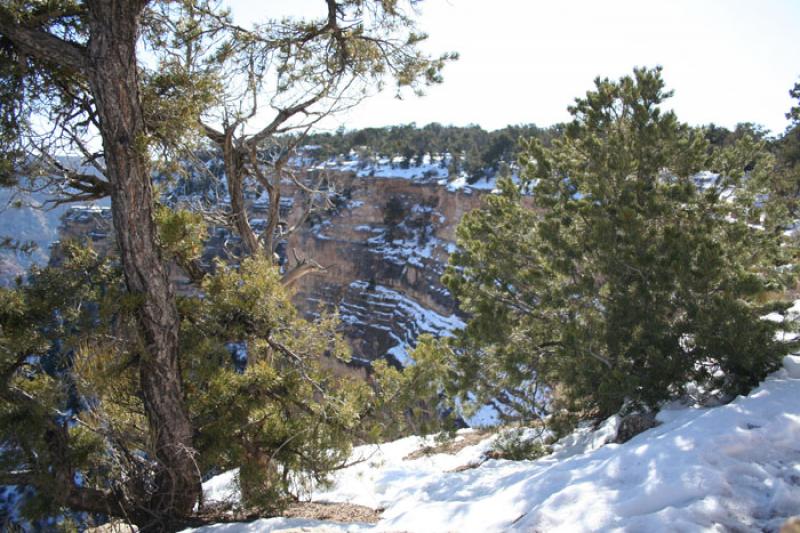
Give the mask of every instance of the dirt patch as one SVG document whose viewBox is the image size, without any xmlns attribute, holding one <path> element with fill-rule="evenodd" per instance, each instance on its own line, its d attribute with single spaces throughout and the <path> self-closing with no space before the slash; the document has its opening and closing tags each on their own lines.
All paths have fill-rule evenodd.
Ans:
<svg viewBox="0 0 800 533">
<path fill-rule="evenodd" d="M 374 509 L 364 506 L 346 503 L 297 502 L 288 504 L 282 511 L 271 513 L 256 509 L 237 509 L 232 507 L 230 503 L 226 503 L 207 505 L 201 513 L 195 516 L 191 523 L 187 523 L 186 527 L 198 527 L 204 525 L 220 523 L 241 523 L 252 522 L 259 519 L 279 517 L 294 518 L 345 523 L 359 523 L 376 524 L 380 519 L 383 509 Z M 115 529 L 112 533 L 117 533 Z"/>
<path fill-rule="evenodd" d="M 463 472 L 469 470 L 478 468 L 487 461 L 485 459 L 481 459 L 481 460 L 473 462 L 468 463 L 446 471 L 446 473 L 456 473 Z"/>
<path fill-rule="evenodd" d="M 291 505 L 280 514 L 288 518 L 298 518 L 333 521 L 347 523 L 361 523 L 376 524 L 379 520 L 383 509 L 374 509 L 364 506 L 346 503 L 328 503 L 306 502 L 298 502 Z"/>
<path fill-rule="evenodd" d="M 413 460 L 435 454 L 454 454 L 469 446 L 476 445 L 490 436 L 491 432 L 478 430 L 460 435 L 453 439 L 434 446 L 425 446 L 405 456 L 402 460 Z"/>
<path fill-rule="evenodd" d="M 139 531 L 138 527 L 124 522 L 120 520 L 115 520 L 103 525 L 86 529 L 86 533 L 135 533 Z"/>
<path fill-rule="evenodd" d="M 623 417 L 617 430 L 617 435 L 614 442 L 621 444 L 626 442 L 642 432 L 659 425 L 654 412 L 636 412 Z"/>
</svg>

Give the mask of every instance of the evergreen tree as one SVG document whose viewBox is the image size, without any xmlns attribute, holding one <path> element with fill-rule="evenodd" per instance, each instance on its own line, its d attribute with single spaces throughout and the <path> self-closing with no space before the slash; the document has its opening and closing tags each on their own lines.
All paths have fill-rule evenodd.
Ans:
<svg viewBox="0 0 800 533">
<path fill-rule="evenodd" d="M 332 96 L 352 78 L 379 84 L 386 73 L 401 87 L 439 81 L 441 64 L 417 50 L 423 38 L 398 1 L 329 0 L 320 4 L 322 18 L 272 21 L 248 32 L 234 25 L 217 3 L 203 0 L 170 2 L 152 0 L 20 1 L 0 3 L 0 185 L 14 184 L 21 175 L 54 179 L 62 201 L 110 198 L 124 289 L 78 268 L 91 267 L 80 257 L 62 284 L 51 270 L 27 287 L 0 294 L 0 414 L 10 417 L 1 429 L 3 456 L 1 483 L 33 487 L 51 511 L 63 507 L 133 519 L 144 530 L 168 530 L 187 523 L 200 499 L 202 469 L 239 463 L 248 495 L 265 494 L 286 481 L 286 469 L 268 467 L 277 477 L 259 480 L 252 462 L 279 461 L 288 469 L 307 467 L 311 456 L 326 464 L 325 446 L 333 444 L 322 429 L 284 443 L 295 419 L 308 421 L 298 403 L 319 419 L 318 428 L 336 419 L 343 435 L 352 435 L 349 424 L 358 417 L 349 406 L 341 416 L 323 406 L 324 399 L 337 397 L 339 385 L 316 370 L 310 355 L 340 354 L 319 340 L 281 304 L 261 305 L 265 299 L 286 300 L 275 281 L 271 254 L 258 254 L 259 242 L 247 250 L 266 259 L 245 265 L 237 275 L 222 267 L 203 287 L 206 297 L 178 303 L 166 255 L 190 268 L 201 241 L 195 231 L 203 224 L 183 213 L 158 213 L 151 177 L 154 168 L 171 169 L 179 165 L 172 156 L 203 133 L 226 148 L 235 164 L 246 164 L 245 156 L 258 156 L 259 142 L 285 128 L 287 117 L 325 115 L 311 106 Z M 246 70 L 244 91 L 251 96 L 261 88 L 261 76 L 272 67 L 280 73 L 276 95 L 291 98 L 306 96 L 302 106 L 270 99 L 278 115 L 259 137 L 236 135 L 257 104 L 242 112 L 242 99 L 219 106 L 223 131 L 199 124 L 231 73 L 224 70 L 232 65 Z M 196 415 L 224 405 L 199 401 L 190 389 L 193 379 L 199 379 L 198 391 L 215 384 L 219 398 L 229 391 L 246 392 L 254 401 L 230 407 L 242 438 L 229 456 L 213 455 Z M 70 377 L 74 353 L 88 358 L 90 371 L 95 358 L 107 357 L 113 368 L 103 379 L 90 380 L 77 397 L 104 416 L 95 426 L 76 426 L 64 404 L 74 396 Z M 225 380 L 200 372 L 185 374 L 197 355 L 220 357 L 222 341 L 247 341 L 259 376 L 225 374 Z M 214 316 L 214 282 L 230 282 L 219 298 L 258 290 L 257 308 Z M 235 324 L 237 319 L 270 329 L 247 333 L 253 338 L 241 340 L 214 323 Z M 42 363 L 59 344 L 69 345 L 62 373 L 52 373 Z M 80 164 L 70 168 L 56 157 L 65 152 L 82 154 Z M 155 66 L 136 57 L 144 45 L 152 52 Z M 83 299 L 80 287 L 63 285 L 76 278 L 86 284 L 90 295 Z M 264 401 L 284 394 L 284 406 L 269 408 Z M 219 46 L 209 54 L 198 45 L 206 37 Z M 78 326 L 61 319 L 70 310 L 83 319 Z M 305 348 L 289 343 L 294 327 Z M 206 344 L 194 347 L 188 335 L 201 335 Z M 327 73 L 333 73 L 324 87 L 317 82 Z M 106 300 L 112 284 L 117 303 Z M 100 138 L 103 150 L 97 150 L 91 139 Z M 265 503 L 265 498 L 247 496 L 254 503 Z M 243 240 L 253 236 L 252 231 L 240 231 Z M 119 389 L 107 379 L 120 377 Z M 24 424 L 23 413 L 33 413 Z"/>
<path fill-rule="evenodd" d="M 800 82 L 797 82 L 789 92 L 790 96 L 796 100 L 798 105 L 792 107 L 787 114 L 787 118 L 791 120 L 794 125 L 800 124 Z"/>
<path fill-rule="evenodd" d="M 466 215 L 458 229 L 459 251 L 452 256 L 444 280 L 471 318 L 466 329 L 454 340 L 440 343 L 440 349 L 457 367 L 463 399 L 494 403 L 510 416 L 535 417 L 555 411 L 571 417 L 606 416 L 625 406 L 653 405 L 677 392 L 691 379 L 733 393 L 744 392 L 777 366 L 782 347 L 774 342 L 775 324 L 759 319 L 768 309 L 758 299 L 778 285 L 779 268 L 785 251 L 780 234 L 769 230 L 752 174 L 769 168 L 762 144 L 749 138 L 712 158 L 703 134 L 687 127 L 659 106 L 671 94 L 665 91 L 660 69 L 639 69 L 618 81 L 597 78 L 595 88 L 569 108 L 574 120 L 550 149 L 535 140 L 527 144 L 520 161 L 524 183 L 518 187 L 502 179 L 500 195 L 488 197 L 485 208 Z M 721 172 L 713 185 L 702 191 L 692 178 L 699 171 L 711 168 Z"/>
<path fill-rule="evenodd" d="M 29 284 L 14 290 L 0 289 L 0 344 L 5 382 L 0 390 L 0 436 L 4 445 L 0 467 L 14 476 L 0 477 L 0 481 L 35 486 L 37 495 L 28 505 L 28 515 L 52 515 L 64 507 L 127 518 L 147 529 L 161 529 L 148 505 L 148 495 L 156 479 L 157 440 L 150 435 L 137 366 L 142 351 L 135 333 L 136 298 L 126 293 L 119 270 L 111 259 L 100 257 L 88 247 L 66 244 L 64 265 L 34 272 Z M 347 343 L 334 332 L 338 322 L 331 316 L 311 324 L 298 316 L 276 270 L 266 258 L 252 258 L 235 268 L 219 264 L 216 272 L 203 280 L 203 298 L 179 298 L 181 375 L 195 446 L 195 468 L 202 474 L 238 468 L 244 507 L 275 511 L 308 481 L 321 482 L 348 457 L 353 434 L 360 426 L 373 401 L 371 389 L 359 378 L 334 378 L 325 371 L 324 358 L 348 359 Z M 68 489 L 78 476 L 82 486 Z"/>
<path fill-rule="evenodd" d="M 484 161 L 477 144 L 473 144 L 466 152 L 464 158 L 464 170 L 468 176 L 467 181 L 472 184 L 485 177 Z"/>
<path fill-rule="evenodd" d="M 68 1 L 48 2 L 4 2 L 0 7 L 0 60 L 3 90 L 3 141 L 12 143 L 12 150 L 3 153 L 3 170 L 25 175 L 29 163 L 44 160 L 64 177 L 63 189 L 73 191 L 72 198 L 111 197 L 115 230 L 127 289 L 138 304 L 138 330 L 141 352 L 138 362 L 143 408 L 152 431 L 155 475 L 146 504 L 162 525 L 168 524 L 172 517 L 189 514 L 200 495 L 200 479 L 193 456 L 192 429 L 184 404 L 184 393 L 179 374 L 179 317 L 167 267 L 161 259 L 153 216 L 153 195 L 148 154 L 153 138 L 148 132 L 159 129 L 157 123 L 145 124 L 149 117 L 170 117 L 171 113 L 148 114 L 142 104 L 137 48 L 143 33 L 141 22 L 149 2 L 102 0 L 84 3 Z M 120 512 L 108 493 L 95 487 L 78 486 L 73 478 L 56 476 L 57 489 L 49 491 L 67 505 L 77 507 L 81 501 L 90 507 L 103 501 L 112 511 Z M 69 455 L 59 459 L 58 453 L 69 454 L 67 435 L 46 424 L 37 427 L 51 448 L 47 459 L 53 467 L 60 463 L 73 463 Z M 61 167 L 50 149 L 66 149 L 81 150 L 101 176 Z M 14 348 L 4 362 L 5 388 L 20 370 L 21 353 Z M 53 122 L 55 146 L 46 146 L 48 139 L 37 134 L 35 123 L 44 115 Z M 102 141 L 102 154 L 93 154 L 83 141 L 94 132 Z M 18 485 L 43 485 L 41 478 L 20 476 Z M 9 403 L 22 398 L 15 394 L 4 398 Z"/>
<path fill-rule="evenodd" d="M 780 209 L 785 217 L 796 222 L 800 217 L 800 81 L 788 93 L 796 100 L 798 105 L 792 107 L 786 116 L 792 122 L 776 144 L 776 170 L 764 180 L 764 184 L 768 189 L 773 199 L 778 201 L 776 208 Z"/>
</svg>

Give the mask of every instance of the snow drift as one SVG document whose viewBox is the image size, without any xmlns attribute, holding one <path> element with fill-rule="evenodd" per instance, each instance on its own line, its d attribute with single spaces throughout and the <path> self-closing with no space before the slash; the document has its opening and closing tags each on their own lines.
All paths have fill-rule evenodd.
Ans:
<svg viewBox="0 0 800 533">
<path fill-rule="evenodd" d="M 661 424 L 620 445 L 609 443 L 611 421 L 594 431 L 583 430 L 556 448 L 556 453 L 535 461 L 488 460 L 476 468 L 457 469 L 478 461 L 491 445 L 492 437 L 453 454 L 436 454 L 405 461 L 407 455 L 433 442 L 432 438 L 410 437 L 379 446 L 356 447 L 352 458 L 365 460 L 338 473 L 333 489 L 313 494 L 313 500 L 348 502 L 386 509 L 377 525 L 348 524 L 284 518 L 266 519 L 247 524 L 220 524 L 194 530 L 198 533 L 230 533 L 299 530 L 305 531 L 394 532 L 583 531 L 777 531 L 786 519 L 800 511 L 800 356 L 788 356 L 783 369 L 773 374 L 758 388 L 728 404 L 714 408 L 684 407 L 663 409 L 657 417 Z M 236 494 L 231 473 L 212 479 L 205 485 L 207 497 Z"/>
</svg>

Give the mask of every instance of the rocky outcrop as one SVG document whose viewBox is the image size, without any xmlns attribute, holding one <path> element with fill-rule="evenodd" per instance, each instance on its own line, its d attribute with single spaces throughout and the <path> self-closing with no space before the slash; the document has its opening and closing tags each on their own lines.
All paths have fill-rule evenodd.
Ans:
<svg viewBox="0 0 800 533">
<path fill-rule="evenodd" d="M 71 206 L 63 215 L 61 225 L 58 232 L 59 240 L 52 243 L 51 247 L 50 265 L 58 265 L 62 259 L 61 241 L 73 240 L 84 241 L 89 240 L 93 248 L 101 255 L 105 255 L 114 250 L 115 246 L 111 208 L 106 206 L 86 205 Z"/>
</svg>

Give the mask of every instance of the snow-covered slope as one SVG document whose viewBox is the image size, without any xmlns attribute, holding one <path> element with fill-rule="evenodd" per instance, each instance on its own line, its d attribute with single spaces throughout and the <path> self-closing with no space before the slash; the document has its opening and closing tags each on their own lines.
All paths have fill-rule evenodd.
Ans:
<svg viewBox="0 0 800 533">
<path fill-rule="evenodd" d="M 800 374 L 788 367 L 800 361 L 796 356 L 786 368 L 770 376 L 759 388 L 729 404 L 713 408 L 684 407 L 664 410 L 657 416 L 661 424 L 623 444 L 607 444 L 607 427 L 581 436 L 552 455 L 535 461 L 488 460 L 478 467 L 454 472 L 459 467 L 479 460 L 491 443 L 491 438 L 453 454 L 438 454 L 405 461 L 410 453 L 432 442 L 430 438 L 412 437 L 379 446 L 364 446 L 354 449 L 354 457 L 366 460 L 338 473 L 333 489 L 312 495 L 316 501 L 344 501 L 386 509 L 378 525 L 350 524 L 281 518 L 261 520 L 248 524 L 228 524 L 201 528 L 196 532 L 262 532 L 292 529 L 306 531 L 407 531 L 411 532 L 576 531 L 777 531 L 787 518 L 800 512 Z M 207 496 L 231 493 L 232 474 L 227 474 L 206 483 Z"/>
<path fill-rule="evenodd" d="M 23 254 L 16 255 L 10 252 L 0 250 L 0 286 L 10 284 L 17 275 L 21 275 L 33 264 L 45 264 L 49 257 L 49 245 L 57 238 L 57 229 L 60 222 L 60 218 L 66 210 L 66 206 L 61 206 L 48 210 L 28 207 L 41 205 L 48 197 L 43 194 L 15 194 L 13 190 L 0 188 L 0 239 L 8 237 L 21 242 L 33 242 L 37 247 L 30 256 Z M 20 207 L 13 207 L 16 201 L 21 203 Z"/>
<path fill-rule="evenodd" d="M 450 192 L 461 191 L 469 194 L 473 191 L 492 191 L 497 189 L 497 177 L 494 171 L 487 169 L 485 176 L 470 183 L 469 177 L 464 170 L 460 170 L 457 175 L 451 175 L 452 154 L 448 153 L 431 155 L 427 154 L 419 161 L 410 162 L 399 156 L 375 158 L 371 156 L 362 161 L 356 152 L 351 153 L 320 162 L 301 157 L 292 159 L 291 163 L 297 167 L 309 167 L 314 170 L 335 170 L 343 172 L 353 172 L 360 178 L 401 179 L 420 184 L 424 183 L 435 184 L 446 187 Z M 514 181 L 519 182 L 518 177 L 514 176 Z"/>
</svg>

